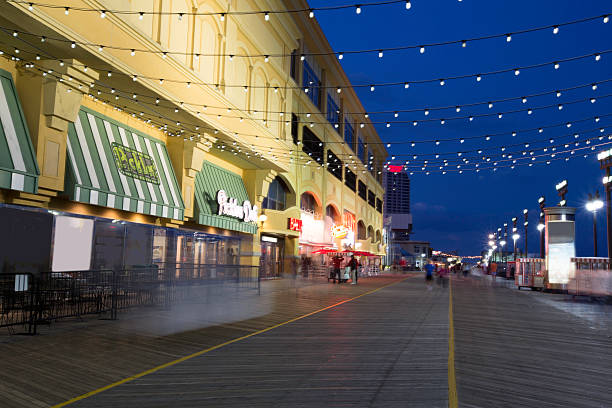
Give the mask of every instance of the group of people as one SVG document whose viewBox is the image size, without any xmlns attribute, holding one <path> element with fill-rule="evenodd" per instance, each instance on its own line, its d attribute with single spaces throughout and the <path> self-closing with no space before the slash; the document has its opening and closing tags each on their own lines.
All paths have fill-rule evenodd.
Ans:
<svg viewBox="0 0 612 408">
<path fill-rule="evenodd" d="M 333 280 L 334 285 L 338 280 L 338 283 L 343 283 L 348 282 L 349 278 L 351 280 L 353 285 L 357 284 L 358 278 L 358 269 L 360 264 L 353 254 L 345 263 L 343 256 L 337 254 L 330 258 L 330 261 L 332 268 L 329 279 Z"/>
<path fill-rule="evenodd" d="M 425 278 L 428 290 L 432 290 L 432 286 L 434 275 L 436 276 L 438 284 L 443 287 L 447 287 L 449 272 L 448 268 L 444 265 L 437 265 L 430 261 L 424 266 L 425 272 Z"/>
</svg>

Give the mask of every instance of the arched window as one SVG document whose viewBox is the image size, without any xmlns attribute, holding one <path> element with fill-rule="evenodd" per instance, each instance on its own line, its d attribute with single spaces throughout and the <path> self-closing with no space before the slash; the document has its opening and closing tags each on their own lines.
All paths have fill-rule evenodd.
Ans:
<svg viewBox="0 0 612 408">
<path fill-rule="evenodd" d="M 310 192 L 306 192 L 301 195 L 300 200 L 300 208 L 305 211 L 309 211 L 315 213 L 320 213 L 320 209 L 316 199 L 313 194 L 309 193 Z"/>
<path fill-rule="evenodd" d="M 376 233 L 376 241 L 374 242 L 380 242 L 381 240 L 381 234 L 380 230 L 377 230 Z"/>
<path fill-rule="evenodd" d="M 333 222 L 336 225 L 340 225 L 342 222 L 340 215 L 336 209 L 333 205 L 328 205 L 326 208 L 326 216 L 330 218 Z"/>
<path fill-rule="evenodd" d="M 371 226 L 369 226 L 367 230 L 367 238 L 372 242 L 374 242 L 374 228 Z"/>
<path fill-rule="evenodd" d="M 286 205 L 288 189 L 284 181 L 280 178 L 276 177 L 270 184 L 267 197 L 264 198 L 262 205 L 264 209 L 269 209 L 282 211 L 286 209 Z"/>
<path fill-rule="evenodd" d="M 365 240 L 366 238 L 366 227 L 363 221 L 359 221 L 357 225 L 357 239 L 360 240 Z"/>
</svg>

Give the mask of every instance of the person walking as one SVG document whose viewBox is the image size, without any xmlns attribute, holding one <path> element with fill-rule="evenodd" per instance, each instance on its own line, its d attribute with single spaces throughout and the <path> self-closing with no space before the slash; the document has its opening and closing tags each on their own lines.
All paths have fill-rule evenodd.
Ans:
<svg viewBox="0 0 612 408">
<path fill-rule="evenodd" d="M 497 268 L 497 264 L 495 262 L 491 262 L 489 266 L 489 269 L 491 276 L 492 281 L 496 281 Z"/>
<path fill-rule="evenodd" d="M 352 284 L 355 285 L 357 284 L 357 269 L 359 265 L 358 261 L 357 260 L 354 255 L 351 255 L 351 257 L 348 263 L 349 268 L 350 267 Z"/>
<path fill-rule="evenodd" d="M 445 288 L 447 284 L 447 280 L 448 278 L 449 272 L 446 266 L 442 265 L 438 271 L 438 284 L 443 287 Z"/>
<path fill-rule="evenodd" d="M 425 279 L 428 291 L 431 291 L 432 289 L 433 274 L 434 274 L 436 267 L 430 260 L 425 266 Z"/>
<path fill-rule="evenodd" d="M 337 278 L 339 284 L 342 280 L 341 271 L 341 266 L 343 259 L 340 255 L 335 255 L 332 259 L 333 270 L 331 276 L 335 285 Z"/>
</svg>

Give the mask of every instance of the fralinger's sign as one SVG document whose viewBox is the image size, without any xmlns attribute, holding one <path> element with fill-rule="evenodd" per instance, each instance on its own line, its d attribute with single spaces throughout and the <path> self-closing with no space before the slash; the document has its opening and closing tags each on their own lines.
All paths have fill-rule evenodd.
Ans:
<svg viewBox="0 0 612 408">
<path fill-rule="evenodd" d="M 225 215 L 240 219 L 245 222 L 257 222 L 258 214 L 258 210 L 257 206 L 252 206 L 250 201 L 246 200 L 240 206 L 236 198 L 228 197 L 226 192 L 220 189 L 217 193 L 217 202 L 219 207 L 218 211 L 218 215 Z"/>
</svg>

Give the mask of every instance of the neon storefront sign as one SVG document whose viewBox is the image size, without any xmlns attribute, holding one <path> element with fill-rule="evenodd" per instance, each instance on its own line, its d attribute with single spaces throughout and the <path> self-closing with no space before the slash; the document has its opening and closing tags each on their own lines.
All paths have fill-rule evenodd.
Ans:
<svg viewBox="0 0 612 408">
<path fill-rule="evenodd" d="M 257 222 L 258 214 L 258 209 L 256 205 L 251 205 L 250 201 L 246 200 L 240 205 L 238 204 L 238 200 L 232 197 L 228 197 L 226 192 L 220 189 L 217 193 L 218 215 L 225 215 L 231 217 L 240 219 L 245 222 Z"/>
<path fill-rule="evenodd" d="M 346 237 L 349 231 L 349 230 L 346 226 L 342 225 L 335 225 L 331 227 L 331 232 L 333 237 L 336 238 L 342 238 Z"/>
</svg>

